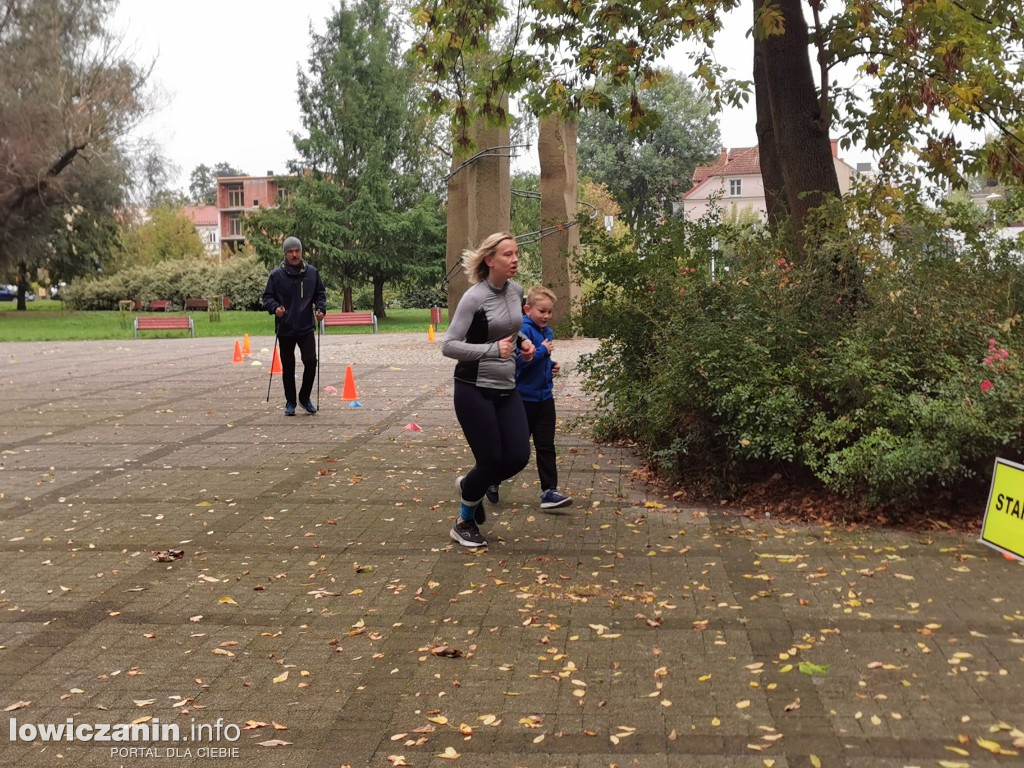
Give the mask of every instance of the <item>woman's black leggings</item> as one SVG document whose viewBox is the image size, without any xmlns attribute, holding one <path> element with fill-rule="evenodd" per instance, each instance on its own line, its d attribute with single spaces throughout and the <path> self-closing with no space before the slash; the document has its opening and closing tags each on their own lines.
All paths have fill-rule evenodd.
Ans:
<svg viewBox="0 0 1024 768">
<path fill-rule="evenodd" d="M 473 504 L 483 498 L 488 486 L 504 481 L 521 471 L 528 464 L 530 453 L 529 430 L 523 405 L 517 389 L 501 390 L 480 388 L 459 380 L 454 381 L 454 406 L 456 415 L 477 463 L 466 475 L 462 484 L 463 499 Z"/>
</svg>

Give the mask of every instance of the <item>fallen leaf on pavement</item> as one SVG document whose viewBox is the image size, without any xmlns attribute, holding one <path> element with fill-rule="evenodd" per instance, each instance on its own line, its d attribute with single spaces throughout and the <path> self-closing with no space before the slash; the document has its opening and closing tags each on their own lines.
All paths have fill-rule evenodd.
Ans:
<svg viewBox="0 0 1024 768">
<path fill-rule="evenodd" d="M 459 658 L 463 655 L 461 650 L 453 648 L 445 643 L 431 648 L 430 651 L 434 656 L 454 658 Z"/>
</svg>

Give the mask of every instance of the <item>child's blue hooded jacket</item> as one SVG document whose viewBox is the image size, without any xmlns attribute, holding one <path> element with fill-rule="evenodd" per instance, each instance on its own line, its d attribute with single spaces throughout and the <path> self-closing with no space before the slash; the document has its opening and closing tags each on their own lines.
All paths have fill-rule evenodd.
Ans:
<svg viewBox="0 0 1024 768">
<path fill-rule="evenodd" d="M 519 350 L 516 350 L 516 386 L 524 402 L 543 402 L 553 398 L 553 375 L 552 371 L 554 363 L 546 347 L 542 346 L 544 340 L 553 340 L 553 333 L 550 326 L 543 329 L 539 328 L 528 316 L 524 315 L 521 333 L 531 340 L 537 349 L 532 361 L 527 363 L 522 360 Z"/>
</svg>

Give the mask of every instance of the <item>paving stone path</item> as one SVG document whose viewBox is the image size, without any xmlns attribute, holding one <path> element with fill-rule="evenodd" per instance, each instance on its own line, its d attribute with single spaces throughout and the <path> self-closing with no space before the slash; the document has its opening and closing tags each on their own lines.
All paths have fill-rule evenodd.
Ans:
<svg viewBox="0 0 1024 768">
<path fill-rule="evenodd" d="M 0 344 L 0 376 L 6 407 L 0 434 L 0 706 L 6 710 L 0 764 L 33 767 L 246 765 L 327 768 L 398 765 L 527 767 L 690 766 L 1004 766 L 1021 764 L 1024 742 L 1024 568 L 964 536 L 806 527 L 738 516 L 726 508 L 687 507 L 642 482 L 629 448 L 594 444 L 576 422 L 592 408 L 574 369 L 593 341 L 559 341 L 556 353 L 568 370 L 559 385 L 559 471 L 574 506 L 552 514 L 540 511 L 533 463 L 489 507 L 486 551 L 466 552 L 447 538 L 457 507 L 454 477 L 472 463 L 451 407 L 451 365 L 425 335 L 325 336 L 320 386 L 342 388 L 346 365 L 352 365 L 361 409 L 321 392 L 319 415 L 285 418 L 279 380 L 266 403 L 271 338 L 252 339 L 253 359 L 232 365 L 233 340 L 197 339 Z M 180 740 L 42 741 L 38 729 L 70 720 L 85 735 L 116 724 L 177 725 Z"/>
</svg>

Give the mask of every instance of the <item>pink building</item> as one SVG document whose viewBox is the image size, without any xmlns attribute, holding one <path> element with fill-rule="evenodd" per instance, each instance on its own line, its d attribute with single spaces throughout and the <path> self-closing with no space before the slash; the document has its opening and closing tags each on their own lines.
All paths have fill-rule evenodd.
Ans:
<svg viewBox="0 0 1024 768">
<path fill-rule="evenodd" d="M 690 220 L 697 220 L 707 212 L 712 196 L 718 196 L 718 206 L 722 209 L 724 217 L 734 219 L 745 211 L 755 211 L 763 221 L 766 213 L 765 197 L 759 159 L 759 148 L 755 146 L 721 150 L 720 158 L 711 165 L 698 166 L 694 172 L 693 181 L 694 185 L 674 207 L 676 213 L 682 206 L 683 214 Z M 852 178 L 858 172 L 847 163 L 838 157 L 838 140 L 831 140 L 832 153 L 841 192 L 845 194 L 849 191 Z"/>
<path fill-rule="evenodd" d="M 219 235 L 222 246 L 234 252 L 243 246 L 245 242 L 244 230 L 242 222 L 245 214 L 262 208 L 275 208 L 285 196 L 285 190 L 279 186 L 274 175 L 269 171 L 266 176 L 251 176 L 217 177 L 217 207 L 219 214 Z"/>
<path fill-rule="evenodd" d="M 220 236 L 219 213 L 217 206 L 184 206 L 181 213 L 192 221 L 204 245 L 205 250 L 208 256 L 215 257 L 219 256 L 220 250 Z"/>
</svg>

